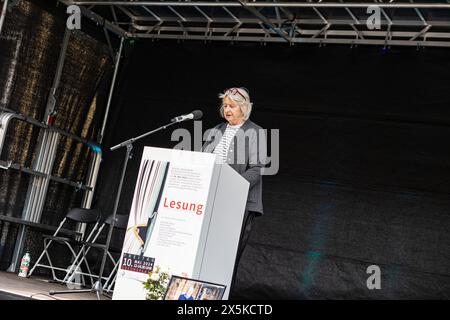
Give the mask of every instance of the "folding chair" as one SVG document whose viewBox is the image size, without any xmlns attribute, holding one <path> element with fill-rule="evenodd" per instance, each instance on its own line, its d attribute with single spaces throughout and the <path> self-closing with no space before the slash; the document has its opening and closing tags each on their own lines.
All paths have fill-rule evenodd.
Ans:
<svg viewBox="0 0 450 320">
<path fill-rule="evenodd" d="M 68 213 L 60 223 L 57 229 L 53 235 L 44 235 L 44 249 L 31 270 L 30 271 L 28 277 L 32 277 L 31 276 L 37 267 L 41 267 L 51 269 L 53 280 L 64 283 L 68 273 L 73 265 L 73 262 L 77 262 L 77 255 L 76 251 L 81 252 L 85 249 L 85 244 L 90 242 L 97 233 L 99 228 L 100 212 L 94 209 L 74 208 L 69 211 Z M 69 250 L 74 260 L 69 268 L 63 268 L 54 266 L 49 251 L 50 247 L 54 242 L 64 244 Z M 86 223 L 86 230 L 88 230 L 89 226 L 94 225 L 86 238 L 83 237 L 86 235 L 78 236 L 67 236 L 63 229 L 70 221 L 78 223 Z M 55 270 L 61 271 L 66 273 L 66 277 L 63 279 L 58 278 L 55 272 Z M 40 263 L 45 254 L 49 264 Z M 85 260 L 85 265 L 88 271 L 87 275 L 91 274 L 89 265 Z M 91 284 L 93 283 L 92 276 L 91 278 Z M 84 276 L 82 279 L 84 285 Z M 80 249 L 76 249 L 78 246 Z"/>
<path fill-rule="evenodd" d="M 114 265 L 113 269 L 103 287 L 104 287 L 106 292 L 110 293 L 115 282 L 116 277 L 120 262 L 121 252 L 122 254 L 122 247 L 118 248 L 111 246 L 108 251 L 108 255 Z M 116 215 L 116 221 L 114 227 L 124 231 L 125 232 L 127 227 L 129 215 Z M 119 255 L 116 260 L 111 254 L 111 251 L 112 252 Z M 109 223 L 107 219 L 107 224 L 111 224 L 112 216 L 109 217 Z"/>
<path fill-rule="evenodd" d="M 103 253 L 106 245 L 96 242 L 98 238 L 106 226 L 110 226 L 112 222 L 112 216 L 109 216 L 103 223 L 96 233 L 92 238 L 91 242 L 86 241 L 82 242 L 83 246 L 76 256 L 71 270 L 68 271 L 63 281 L 69 283 L 73 283 L 73 279 L 78 274 L 99 278 L 97 274 L 92 274 L 89 270 L 89 274 L 81 272 L 77 272 L 80 268 L 83 262 L 86 262 L 87 255 L 92 247 L 101 250 L 102 256 L 103 259 Z M 103 286 L 104 290 L 108 293 L 112 291 L 112 287 L 115 282 L 115 276 L 117 272 L 120 261 L 120 256 L 122 248 L 115 248 L 110 246 L 107 252 L 107 256 L 113 264 L 113 269 L 108 276 L 102 277 L 102 279 L 106 281 Z M 116 221 L 114 224 L 114 229 L 126 230 L 128 219 L 128 215 L 116 215 Z M 111 253 L 115 253 L 119 255 L 116 260 Z M 106 228 L 107 231 L 110 228 Z"/>
</svg>

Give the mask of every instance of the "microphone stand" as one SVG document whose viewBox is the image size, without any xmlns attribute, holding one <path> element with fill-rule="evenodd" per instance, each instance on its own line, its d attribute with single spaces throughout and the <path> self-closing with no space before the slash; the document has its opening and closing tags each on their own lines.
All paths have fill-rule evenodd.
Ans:
<svg viewBox="0 0 450 320">
<path fill-rule="evenodd" d="M 126 172 L 128 161 L 132 156 L 133 143 L 149 135 L 157 132 L 175 124 L 184 121 L 183 120 L 179 121 L 174 121 L 170 123 L 148 132 L 139 136 L 132 138 L 122 142 L 121 143 L 110 148 L 111 152 L 123 147 L 126 147 L 126 152 L 123 165 L 118 189 L 116 197 L 113 211 L 111 225 L 110 223 L 106 242 L 103 248 L 103 256 L 99 273 L 97 280 L 91 289 L 80 289 L 60 291 L 50 291 L 49 293 L 50 295 L 59 294 L 74 293 L 95 292 L 98 300 L 101 300 L 99 295 L 103 294 L 103 286 L 101 282 L 106 262 L 107 256 L 114 227 L 116 220 L 117 211 L 122 189 L 124 177 Z"/>
</svg>

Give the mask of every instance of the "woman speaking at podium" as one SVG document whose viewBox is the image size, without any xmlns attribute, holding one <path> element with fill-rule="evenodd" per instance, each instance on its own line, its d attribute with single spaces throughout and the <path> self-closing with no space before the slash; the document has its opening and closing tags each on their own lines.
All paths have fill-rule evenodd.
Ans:
<svg viewBox="0 0 450 320">
<path fill-rule="evenodd" d="M 252 109 L 252 105 L 248 90 L 242 87 L 227 89 L 224 93 L 218 94 L 221 100 L 220 115 L 227 121 L 218 125 L 211 130 L 203 147 L 203 152 L 208 152 L 216 154 L 216 158 L 218 162 L 228 164 L 250 183 L 246 207 L 235 264 L 230 291 L 233 289 L 235 281 L 237 269 L 249 237 L 254 217 L 263 215 L 262 190 L 262 169 L 266 163 L 267 148 L 265 132 L 260 126 L 249 120 Z"/>
</svg>

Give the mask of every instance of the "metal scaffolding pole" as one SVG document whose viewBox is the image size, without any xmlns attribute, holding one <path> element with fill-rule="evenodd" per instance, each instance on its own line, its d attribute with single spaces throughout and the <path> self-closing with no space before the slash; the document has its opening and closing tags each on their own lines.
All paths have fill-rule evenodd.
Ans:
<svg viewBox="0 0 450 320">
<path fill-rule="evenodd" d="M 49 177 L 52 171 L 60 136 L 59 133 L 42 128 L 40 134 L 37 151 L 36 161 L 33 166 L 33 170 L 44 173 L 45 176 L 33 176 L 30 182 L 28 189 L 24 207 L 22 214 L 22 219 L 33 222 L 39 222 L 41 217 L 50 180 Z M 60 80 L 71 32 L 70 30 L 66 29 L 63 40 L 56 71 L 48 99 L 44 119 L 47 125 L 51 125 L 51 117 L 55 111 L 56 103 L 56 91 L 59 85 Z M 20 225 L 11 265 L 8 270 L 10 272 L 15 272 L 20 263 L 20 259 L 26 239 L 27 227 L 23 225 Z"/>
<path fill-rule="evenodd" d="M 2 11 L 0 17 L 0 36 L 1 34 L 1 33 L 5 18 L 8 4 L 8 0 L 4 0 Z"/>
<path fill-rule="evenodd" d="M 82 204 L 84 208 L 90 208 L 92 203 L 94 193 L 98 175 L 100 168 L 102 157 L 101 150 L 94 150 L 95 154 L 94 158 L 90 162 L 88 174 L 87 179 L 87 185 L 91 188 L 86 191 L 84 195 Z M 106 108 L 101 130 L 100 131 L 98 140 L 98 144 L 102 143 L 111 105 L 113 93 L 115 88 L 116 81 L 122 53 L 123 48 L 124 38 L 121 38 L 120 45 L 115 58 L 114 72 L 110 87 Z M 81 228 L 79 231 L 83 231 Z"/>
<path fill-rule="evenodd" d="M 115 64 L 113 76 L 111 84 L 106 107 L 105 114 L 100 133 L 99 140 L 99 144 L 101 144 L 103 140 L 105 130 L 109 114 L 111 102 L 112 102 L 112 98 L 115 86 L 117 74 L 118 73 L 119 65 L 121 58 L 123 47 L 124 39 L 122 36 L 120 43 L 120 44 L 115 60 Z"/>
<path fill-rule="evenodd" d="M 310 2 L 246 2 L 246 6 L 251 7 L 268 7 L 291 8 L 366 8 L 370 6 L 377 6 L 381 8 L 411 8 L 444 9 L 450 9 L 450 3 L 397 3 L 393 2 L 387 3 L 365 2 L 355 3 L 325 2 L 320 2 L 316 3 Z M 77 5 L 108 6 L 162 6 L 195 7 L 239 7 L 242 5 L 238 2 L 198 2 L 156 1 L 84 1 L 74 1 L 70 3 Z"/>
</svg>

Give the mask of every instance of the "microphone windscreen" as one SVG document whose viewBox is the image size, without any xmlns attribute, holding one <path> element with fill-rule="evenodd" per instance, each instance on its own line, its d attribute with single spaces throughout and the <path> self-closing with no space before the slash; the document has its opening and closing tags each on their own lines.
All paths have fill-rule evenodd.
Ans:
<svg viewBox="0 0 450 320">
<path fill-rule="evenodd" d="M 203 115 L 203 112 L 200 110 L 195 110 L 192 112 L 193 116 L 193 120 L 201 119 Z"/>
</svg>

